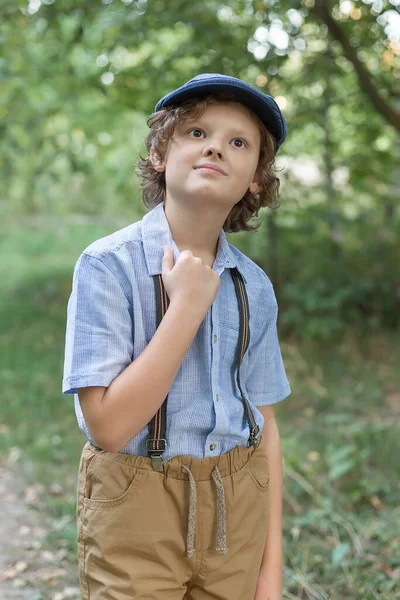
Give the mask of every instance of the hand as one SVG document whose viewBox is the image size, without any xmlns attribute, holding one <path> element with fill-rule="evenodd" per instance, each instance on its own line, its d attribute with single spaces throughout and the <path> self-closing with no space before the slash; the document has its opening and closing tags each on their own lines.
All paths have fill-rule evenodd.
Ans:
<svg viewBox="0 0 400 600">
<path fill-rule="evenodd" d="M 282 600 L 282 586 L 279 577 L 279 581 L 274 581 L 272 577 L 268 577 L 266 571 L 261 569 L 259 574 L 255 596 L 254 600 Z"/>
<path fill-rule="evenodd" d="M 185 250 L 181 252 L 175 266 L 173 263 L 173 254 L 170 246 L 164 246 L 164 256 L 162 262 L 162 277 L 165 288 L 171 303 L 176 301 L 181 303 L 186 309 L 190 309 L 204 318 L 209 308 L 213 302 L 219 289 L 220 281 L 219 275 L 209 266 L 204 264 L 201 258 L 195 257 L 190 250 Z"/>
</svg>

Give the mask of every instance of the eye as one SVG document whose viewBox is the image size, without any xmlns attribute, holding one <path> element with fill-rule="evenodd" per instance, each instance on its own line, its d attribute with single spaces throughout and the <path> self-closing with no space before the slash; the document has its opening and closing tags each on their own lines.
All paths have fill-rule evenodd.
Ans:
<svg viewBox="0 0 400 600">
<path fill-rule="evenodd" d="M 245 141 L 239 138 L 237 138 L 233 140 L 235 147 L 240 148 L 245 148 L 247 145 Z"/>
<path fill-rule="evenodd" d="M 188 131 L 189 135 L 196 138 L 201 138 L 203 135 L 204 137 L 204 132 L 202 130 L 195 128 Z"/>
</svg>

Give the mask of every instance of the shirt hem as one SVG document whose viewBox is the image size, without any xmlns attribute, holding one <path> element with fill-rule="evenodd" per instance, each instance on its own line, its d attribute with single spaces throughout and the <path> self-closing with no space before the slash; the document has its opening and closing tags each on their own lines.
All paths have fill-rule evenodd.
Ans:
<svg viewBox="0 0 400 600">
<path fill-rule="evenodd" d="M 281 401 L 288 397 L 291 393 L 291 389 L 289 383 L 287 385 L 280 389 L 278 393 L 270 397 L 266 396 L 262 394 L 259 394 L 260 400 L 257 399 L 257 394 L 253 394 L 249 393 L 250 398 L 252 398 L 252 402 L 254 406 L 266 406 L 276 404 Z"/>
<path fill-rule="evenodd" d="M 77 394 L 77 388 L 81 388 L 91 386 L 97 386 L 108 387 L 116 376 L 112 377 L 104 378 L 104 374 L 91 373 L 90 375 L 84 376 L 84 375 L 77 377 L 70 377 L 63 379 L 62 386 L 62 394 Z"/>
</svg>

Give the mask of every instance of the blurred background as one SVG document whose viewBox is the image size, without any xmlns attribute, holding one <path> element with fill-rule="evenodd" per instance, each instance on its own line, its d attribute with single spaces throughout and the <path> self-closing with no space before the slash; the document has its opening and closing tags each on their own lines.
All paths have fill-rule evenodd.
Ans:
<svg viewBox="0 0 400 600">
<path fill-rule="evenodd" d="M 134 165 L 144 148 L 148 116 L 159 98 L 200 72 L 218 72 L 242 78 L 275 98 L 287 120 L 289 137 L 277 156 L 281 186 L 279 209 L 260 209 L 261 225 L 256 233 L 228 234 L 228 240 L 260 265 L 272 280 L 279 302 L 279 334 L 292 395 L 277 408 L 285 462 L 284 520 L 285 570 L 285 599 L 400 599 L 399 415 L 400 411 L 399 327 L 400 305 L 400 159 L 400 0 L 239 0 L 190 2 L 174 0 L 38 0 L 0 3 L 0 367 L 1 410 L 0 417 L 1 466 L 23 481 L 23 505 L 40 520 L 39 533 L 25 531 L 23 565 L 9 565 L 17 599 L 76 598 L 75 485 L 78 462 L 84 440 L 76 424 L 71 396 L 61 395 L 66 313 L 75 262 L 88 243 L 142 218 L 145 213 Z M 54 569 L 35 579 L 35 559 Z"/>
</svg>

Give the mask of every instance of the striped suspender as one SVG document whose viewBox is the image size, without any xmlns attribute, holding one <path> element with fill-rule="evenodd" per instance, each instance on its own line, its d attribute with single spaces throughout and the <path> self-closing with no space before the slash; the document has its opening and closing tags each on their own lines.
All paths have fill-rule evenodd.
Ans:
<svg viewBox="0 0 400 600">
<path fill-rule="evenodd" d="M 247 350 L 250 341 L 249 318 L 249 308 L 248 297 L 242 277 L 235 267 L 231 272 L 234 283 L 239 306 L 240 324 L 238 346 L 239 357 L 238 358 L 237 381 L 244 405 L 247 420 L 249 424 L 250 434 L 248 442 L 249 446 L 258 444 L 257 436 L 260 430 L 255 420 L 248 400 L 243 393 L 240 382 L 240 368 L 244 355 Z"/>
<path fill-rule="evenodd" d="M 240 382 L 240 368 L 244 355 L 248 348 L 250 339 L 249 320 L 249 306 L 247 294 L 241 274 L 234 268 L 230 270 L 235 285 L 235 289 L 239 307 L 240 324 L 237 354 L 238 354 L 237 383 L 243 400 L 246 416 L 249 424 L 250 434 L 248 445 L 256 445 L 258 442 L 257 436 L 259 432 L 259 427 L 256 423 L 248 400 L 243 393 Z M 163 472 L 163 468 L 162 455 L 166 448 L 166 419 L 168 394 L 163 403 L 158 411 L 149 423 L 149 433 L 146 442 L 146 447 L 151 458 L 153 469 L 157 471 Z M 169 305 L 169 300 L 162 279 L 162 275 L 155 275 L 154 279 L 156 298 L 156 322 L 158 327 Z"/>
<path fill-rule="evenodd" d="M 148 424 L 149 432 L 146 442 L 146 447 L 151 458 L 153 469 L 157 471 L 163 472 L 162 455 L 166 448 L 166 417 L 168 394 L 158 411 Z M 169 300 L 162 279 L 162 275 L 154 275 L 154 279 L 156 298 L 156 327 L 158 328 L 165 313 L 169 305 Z"/>
</svg>

